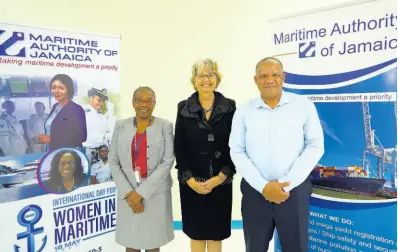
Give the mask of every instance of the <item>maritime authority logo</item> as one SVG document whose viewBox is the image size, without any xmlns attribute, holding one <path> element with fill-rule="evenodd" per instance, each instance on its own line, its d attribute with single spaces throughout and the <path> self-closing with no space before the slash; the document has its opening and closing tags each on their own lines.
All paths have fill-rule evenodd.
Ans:
<svg viewBox="0 0 398 252">
<path fill-rule="evenodd" d="M 26 51 L 25 47 L 21 46 L 22 43 L 25 39 L 24 33 L 20 32 L 14 32 L 10 33 L 4 30 L 0 30 L 0 56 L 5 56 L 22 57 L 26 57 Z M 5 41 L 3 42 L 1 44 L 1 41 Z"/>
<path fill-rule="evenodd" d="M 21 226 L 27 229 L 22 232 L 17 234 L 17 240 L 26 240 L 26 249 L 21 251 L 21 247 L 17 244 L 14 245 L 14 252 L 41 252 L 45 248 L 47 240 L 47 234 L 41 239 L 36 239 L 37 235 L 44 234 L 44 228 L 39 226 L 38 224 L 42 217 L 42 209 L 37 205 L 28 205 L 21 210 L 18 215 L 17 219 L 20 226 Z M 36 246 L 38 248 L 36 251 Z"/>
<path fill-rule="evenodd" d="M 316 53 L 315 50 L 316 42 L 314 41 L 309 41 L 311 42 L 307 42 L 299 43 L 299 58 L 306 58 L 315 57 Z"/>
</svg>

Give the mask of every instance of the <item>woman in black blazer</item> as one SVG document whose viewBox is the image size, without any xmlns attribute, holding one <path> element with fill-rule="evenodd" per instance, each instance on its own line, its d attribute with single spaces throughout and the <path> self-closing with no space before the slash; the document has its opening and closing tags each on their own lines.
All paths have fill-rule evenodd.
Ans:
<svg viewBox="0 0 398 252">
<path fill-rule="evenodd" d="M 51 88 L 51 92 L 57 102 L 54 105 L 45 123 L 45 133 L 39 136 L 39 143 L 49 144 L 47 150 L 51 151 L 61 147 L 82 147 L 82 143 L 86 141 L 87 135 L 86 120 L 85 113 L 82 107 L 71 100 L 74 94 L 73 80 L 68 75 L 62 74 L 58 74 L 52 78 L 50 84 Z"/>
<path fill-rule="evenodd" d="M 181 101 L 178 105 L 178 111 L 175 129 L 175 153 L 177 165 L 181 205 L 183 231 L 191 240 L 191 248 L 193 252 L 204 252 L 207 246 L 208 252 L 221 252 L 222 240 L 231 236 L 232 188 L 232 178 L 236 172 L 235 167 L 230 157 L 230 153 L 228 144 L 233 115 L 236 109 L 235 101 L 225 97 L 220 93 L 215 91 L 221 80 L 221 75 L 218 71 L 218 66 L 216 62 L 206 59 L 195 64 L 192 68 L 191 82 L 197 92 L 191 95 L 187 100 Z"/>
</svg>

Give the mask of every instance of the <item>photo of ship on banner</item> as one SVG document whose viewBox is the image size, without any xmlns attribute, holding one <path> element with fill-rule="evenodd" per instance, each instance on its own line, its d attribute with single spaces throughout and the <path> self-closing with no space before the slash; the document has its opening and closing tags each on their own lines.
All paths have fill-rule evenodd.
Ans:
<svg viewBox="0 0 398 252">
<path fill-rule="evenodd" d="M 102 162 L 107 156 L 114 125 L 118 116 L 120 95 L 118 65 L 119 65 L 118 38 L 109 39 L 89 34 L 77 35 L 71 32 L 66 32 L 4 24 L 0 24 L 0 103 L 1 107 L 0 118 L 0 203 L 21 200 L 43 195 L 47 193 L 42 184 L 50 178 L 51 172 L 47 163 L 45 169 L 38 171 L 39 165 L 49 153 L 63 147 L 79 148 L 84 153 L 83 159 L 88 159 L 88 165 L 94 168 L 83 171 L 86 176 L 84 185 L 96 184 L 111 181 L 110 170 L 104 167 L 99 173 L 99 168 L 105 166 Z"/>
<path fill-rule="evenodd" d="M 350 41 L 365 39 L 359 35 L 369 34 L 376 43 L 379 36 L 388 37 L 389 32 L 395 30 L 390 27 L 380 26 L 376 28 L 372 25 L 377 18 L 373 13 L 371 17 L 366 17 L 350 22 L 336 22 L 300 30 L 301 37 L 294 33 L 284 32 L 273 33 L 273 40 L 277 53 L 293 51 L 299 49 L 297 53 L 283 54 L 279 57 L 285 65 L 286 76 L 284 90 L 306 96 L 316 104 L 325 135 L 325 154 L 311 174 L 312 181 L 315 188 L 314 193 L 325 196 L 352 199 L 383 199 L 396 198 L 396 157 L 397 151 L 396 144 L 396 115 L 397 111 L 396 96 L 397 87 L 396 72 L 396 58 L 394 50 L 382 51 L 367 41 L 358 44 L 357 52 L 325 57 L 320 52 L 330 45 L 334 48 L 338 45 L 344 46 Z M 387 15 L 383 14 L 385 21 L 389 24 L 390 16 L 396 17 L 396 14 Z M 312 50 L 311 55 L 301 50 L 306 46 Z M 299 26 L 301 20 L 297 23 L 293 23 L 295 27 Z M 370 55 L 377 55 L 373 60 Z M 306 42 L 311 39 L 315 41 Z M 396 38 L 394 42 L 396 49 Z"/>
<path fill-rule="evenodd" d="M 338 104 L 316 104 L 320 109 L 322 114 L 333 114 L 333 120 L 340 122 L 345 122 L 341 124 L 342 129 L 331 128 L 335 124 L 327 120 L 329 116 L 325 115 L 322 123 L 327 134 L 325 146 L 327 152 L 322 159 L 321 162 L 328 165 L 319 164 L 313 170 L 311 174 L 312 183 L 314 188 L 313 193 L 326 196 L 340 198 L 366 200 L 379 199 L 389 199 L 397 197 L 396 180 L 396 149 L 392 133 L 395 127 L 395 120 L 396 102 L 380 102 L 375 103 L 359 102 L 360 103 Z M 342 109 L 346 111 L 352 111 L 350 118 L 344 118 L 347 116 L 338 112 Z M 378 117 L 376 113 L 391 114 L 391 119 Z M 337 161 L 335 158 L 338 155 L 346 156 Z M 362 134 L 362 141 L 354 140 Z M 346 135 L 344 140 L 336 135 Z M 339 134 L 341 130 L 350 132 Z M 359 117 L 362 113 L 362 123 Z M 371 111 L 376 115 L 372 117 Z M 378 122 L 371 123 L 378 119 Z"/>
<path fill-rule="evenodd" d="M 311 198 L 308 228 L 309 251 L 397 251 L 397 93 L 397 40 L 396 36 L 397 22 L 397 2 L 390 0 L 379 0 L 368 2 L 364 1 L 341 5 L 273 20 L 269 22 L 272 32 L 269 37 L 272 42 L 272 55 L 282 61 L 285 75 L 284 91 L 302 95 L 314 102 L 323 128 L 325 153 L 310 174 L 313 189 Z M 275 244 L 275 251 L 282 251 L 276 235 Z"/>
<path fill-rule="evenodd" d="M 0 236 L 0 251 L 116 251 L 120 246 L 114 242 L 114 234 L 116 223 L 116 190 L 110 170 L 108 159 L 109 148 L 116 120 L 120 118 L 120 36 L 77 32 L 59 29 L 0 23 L 0 212 L 9 214 L 1 219 Z"/>
</svg>

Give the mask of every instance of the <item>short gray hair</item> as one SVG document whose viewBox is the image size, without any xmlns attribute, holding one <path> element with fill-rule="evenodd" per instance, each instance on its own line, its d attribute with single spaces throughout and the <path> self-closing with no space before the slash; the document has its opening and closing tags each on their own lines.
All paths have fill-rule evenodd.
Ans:
<svg viewBox="0 0 398 252">
<path fill-rule="evenodd" d="M 256 68 L 256 73 L 257 73 L 261 65 L 262 64 L 266 62 L 270 62 L 278 64 L 281 66 L 282 71 L 283 73 L 283 65 L 280 60 L 276 59 L 278 58 L 271 57 L 267 57 L 265 58 L 264 58 L 257 63 Z"/>
</svg>

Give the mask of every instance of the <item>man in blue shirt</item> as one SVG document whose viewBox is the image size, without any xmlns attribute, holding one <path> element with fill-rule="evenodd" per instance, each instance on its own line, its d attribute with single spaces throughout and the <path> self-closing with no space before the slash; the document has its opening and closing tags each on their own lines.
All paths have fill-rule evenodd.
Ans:
<svg viewBox="0 0 398 252">
<path fill-rule="evenodd" d="M 323 133 L 319 118 L 314 104 L 307 98 L 291 93 L 282 90 L 285 77 L 282 64 L 279 60 L 270 57 L 261 60 L 257 65 L 254 80 L 260 92 L 261 96 L 246 103 L 235 112 L 229 144 L 231 157 L 236 167 L 237 172 L 242 175 L 241 191 L 243 195 L 242 202 L 242 214 L 245 240 L 246 244 L 246 252 L 260 252 L 267 251 L 275 228 L 277 229 L 283 252 L 308 252 L 308 224 L 309 201 L 312 190 L 312 186 L 309 174 L 323 155 L 324 150 Z"/>
</svg>

